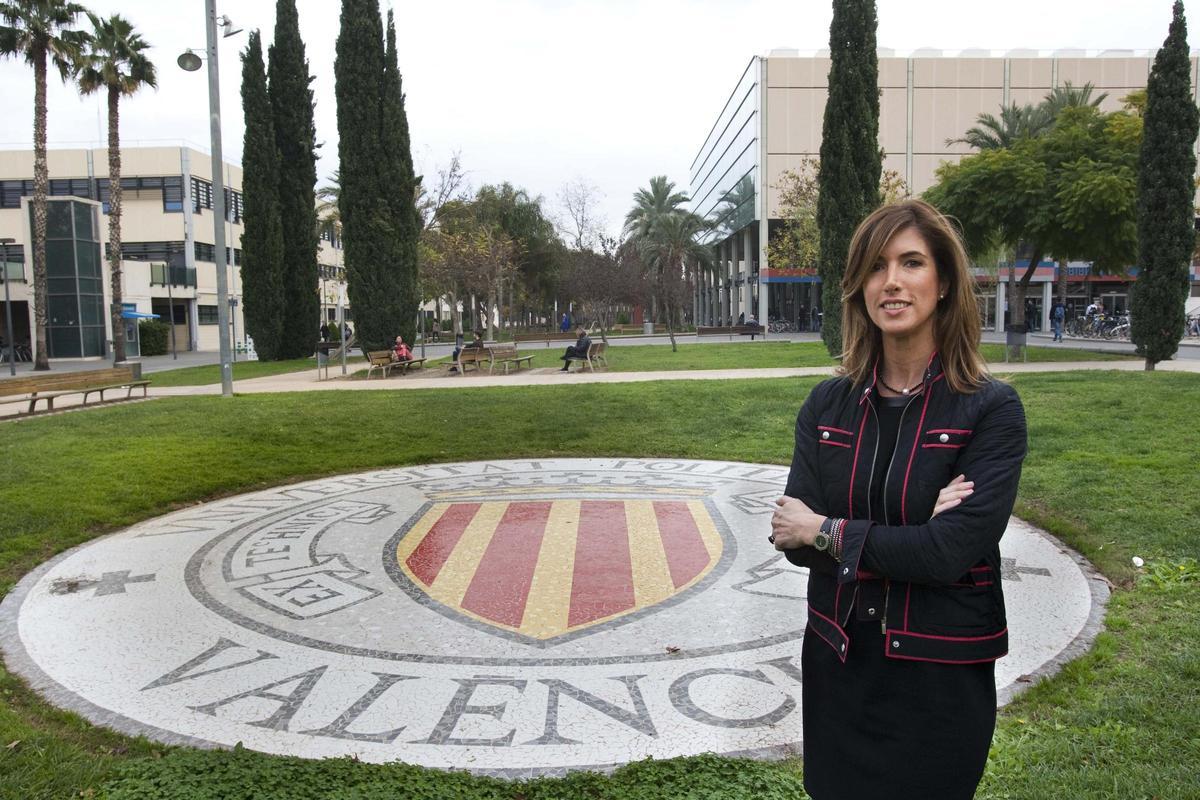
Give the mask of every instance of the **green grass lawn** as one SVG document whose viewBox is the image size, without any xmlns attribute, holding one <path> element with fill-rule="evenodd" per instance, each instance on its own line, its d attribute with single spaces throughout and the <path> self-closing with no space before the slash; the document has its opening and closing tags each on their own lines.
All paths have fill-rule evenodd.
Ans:
<svg viewBox="0 0 1200 800">
<path fill-rule="evenodd" d="M 219 383 L 221 379 L 219 365 L 212 364 L 152 372 L 145 375 L 156 387 L 207 385 Z M 316 358 L 305 358 L 273 362 L 239 361 L 233 363 L 233 380 L 244 380 L 316 369 Z M 356 364 L 364 361 L 360 355 L 347 358 L 348 364 Z M 340 368 L 340 361 L 330 366 L 331 373 Z"/>
<path fill-rule="evenodd" d="M 788 463 L 795 412 L 816 378 L 723 382 L 481 388 L 474 391 L 338 392 L 163 399 L 6 424 L 0 454 L 7 480 L 0 490 L 0 595 L 50 555 L 138 520 L 202 500 L 313 477 L 401 464 L 530 456 L 670 456 Z M 1200 493 L 1195 492 L 1195 459 L 1200 447 L 1194 412 L 1200 377 L 1192 374 L 1091 372 L 1017 376 L 1013 381 L 1027 404 L 1031 443 L 1017 512 L 1083 551 L 1116 585 L 1107 627 L 1092 651 L 1003 710 L 980 797 L 995 800 L 1063 798 L 1195 798 L 1200 743 L 1200 569 L 1186 559 L 1200 551 Z M 626 800 L 671 797 L 770 800 L 801 797 L 799 762 L 761 763 L 714 757 L 636 763 L 608 777 L 587 774 L 513 784 L 398 765 L 366 765 L 344 760 L 308 762 L 247 752 L 203 752 L 165 747 L 105 731 L 44 703 L 14 676 L 0 669 L 0 799 L 82 797 L 149 800 L 461 798 L 465 800 Z M 1136 576 L 1129 559 L 1136 554 L 1148 560 L 1156 578 Z M 478 438 L 465 432 L 500 425 L 509 436 Z M 362 426 L 358 419 L 406 419 L 405 426 Z"/>
</svg>

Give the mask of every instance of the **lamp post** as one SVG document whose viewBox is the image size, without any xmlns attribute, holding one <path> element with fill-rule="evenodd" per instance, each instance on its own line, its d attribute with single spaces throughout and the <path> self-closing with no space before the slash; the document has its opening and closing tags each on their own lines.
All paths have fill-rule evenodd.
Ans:
<svg viewBox="0 0 1200 800">
<path fill-rule="evenodd" d="M 13 335 L 10 292 L 9 285 L 9 272 L 7 258 L 7 246 L 15 242 L 15 238 L 0 238 L 0 262 L 3 266 L 4 272 L 6 327 L 6 333 L 8 345 L 8 358 L 10 366 L 10 375 L 15 376 L 15 351 Z"/>
<path fill-rule="evenodd" d="M 230 316 L 225 237 L 225 207 L 219 88 L 218 56 L 215 0 L 205 0 L 210 119 L 211 169 L 213 186 L 214 256 L 216 271 L 218 328 L 222 392 L 223 397 L 232 397 L 232 351 L 229 325 Z M 177 59 L 178 65 L 186 71 L 198 71 L 201 59 L 189 49 Z M 239 32 L 232 29 L 232 21 L 223 16 L 224 38 Z"/>
</svg>

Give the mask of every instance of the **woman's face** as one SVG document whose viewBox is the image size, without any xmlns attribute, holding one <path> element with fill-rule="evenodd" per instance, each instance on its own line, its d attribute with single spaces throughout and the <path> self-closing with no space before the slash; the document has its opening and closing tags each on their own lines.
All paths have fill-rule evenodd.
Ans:
<svg viewBox="0 0 1200 800">
<path fill-rule="evenodd" d="M 896 233 L 886 245 L 863 286 L 864 301 L 868 315 L 886 338 L 907 339 L 914 337 L 933 343 L 934 320 L 940 296 L 946 289 L 939 280 L 937 266 L 923 236 L 914 228 L 906 228 Z"/>
</svg>

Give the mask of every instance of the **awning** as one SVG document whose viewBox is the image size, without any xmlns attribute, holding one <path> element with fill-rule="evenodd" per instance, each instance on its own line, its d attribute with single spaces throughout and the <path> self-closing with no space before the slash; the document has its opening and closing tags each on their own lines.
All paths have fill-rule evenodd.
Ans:
<svg viewBox="0 0 1200 800">
<path fill-rule="evenodd" d="M 127 319 L 156 319 L 160 318 L 160 315 L 128 310 L 124 310 L 122 313 L 122 318 Z"/>
</svg>

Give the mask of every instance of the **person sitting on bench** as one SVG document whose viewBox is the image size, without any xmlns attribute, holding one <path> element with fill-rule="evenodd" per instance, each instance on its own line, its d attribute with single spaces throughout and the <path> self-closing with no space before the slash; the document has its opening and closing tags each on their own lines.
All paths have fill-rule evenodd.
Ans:
<svg viewBox="0 0 1200 800">
<path fill-rule="evenodd" d="M 463 333 L 456 334 L 456 346 L 451 356 L 452 365 L 449 370 L 452 374 L 459 372 L 458 362 L 459 357 L 463 350 L 468 349 L 480 350 L 484 348 L 484 342 L 482 336 L 478 331 L 474 331 L 472 341 L 470 345 L 463 345 Z"/>
<path fill-rule="evenodd" d="M 393 353 L 392 360 L 396 362 L 404 362 L 412 360 L 413 356 L 410 348 L 404 341 L 402 335 L 396 337 Z"/>
<path fill-rule="evenodd" d="M 569 372 L 570 359 L 575 358 L 586 359 L 591 342 L 591 340 L 583 326 L 580 325 L 575 329 L 578 337 L 575 344 L 567 347 L 565 353 L 561 358 L 564 362 L 564 366 L 560 371 Z"/>
</svg>

